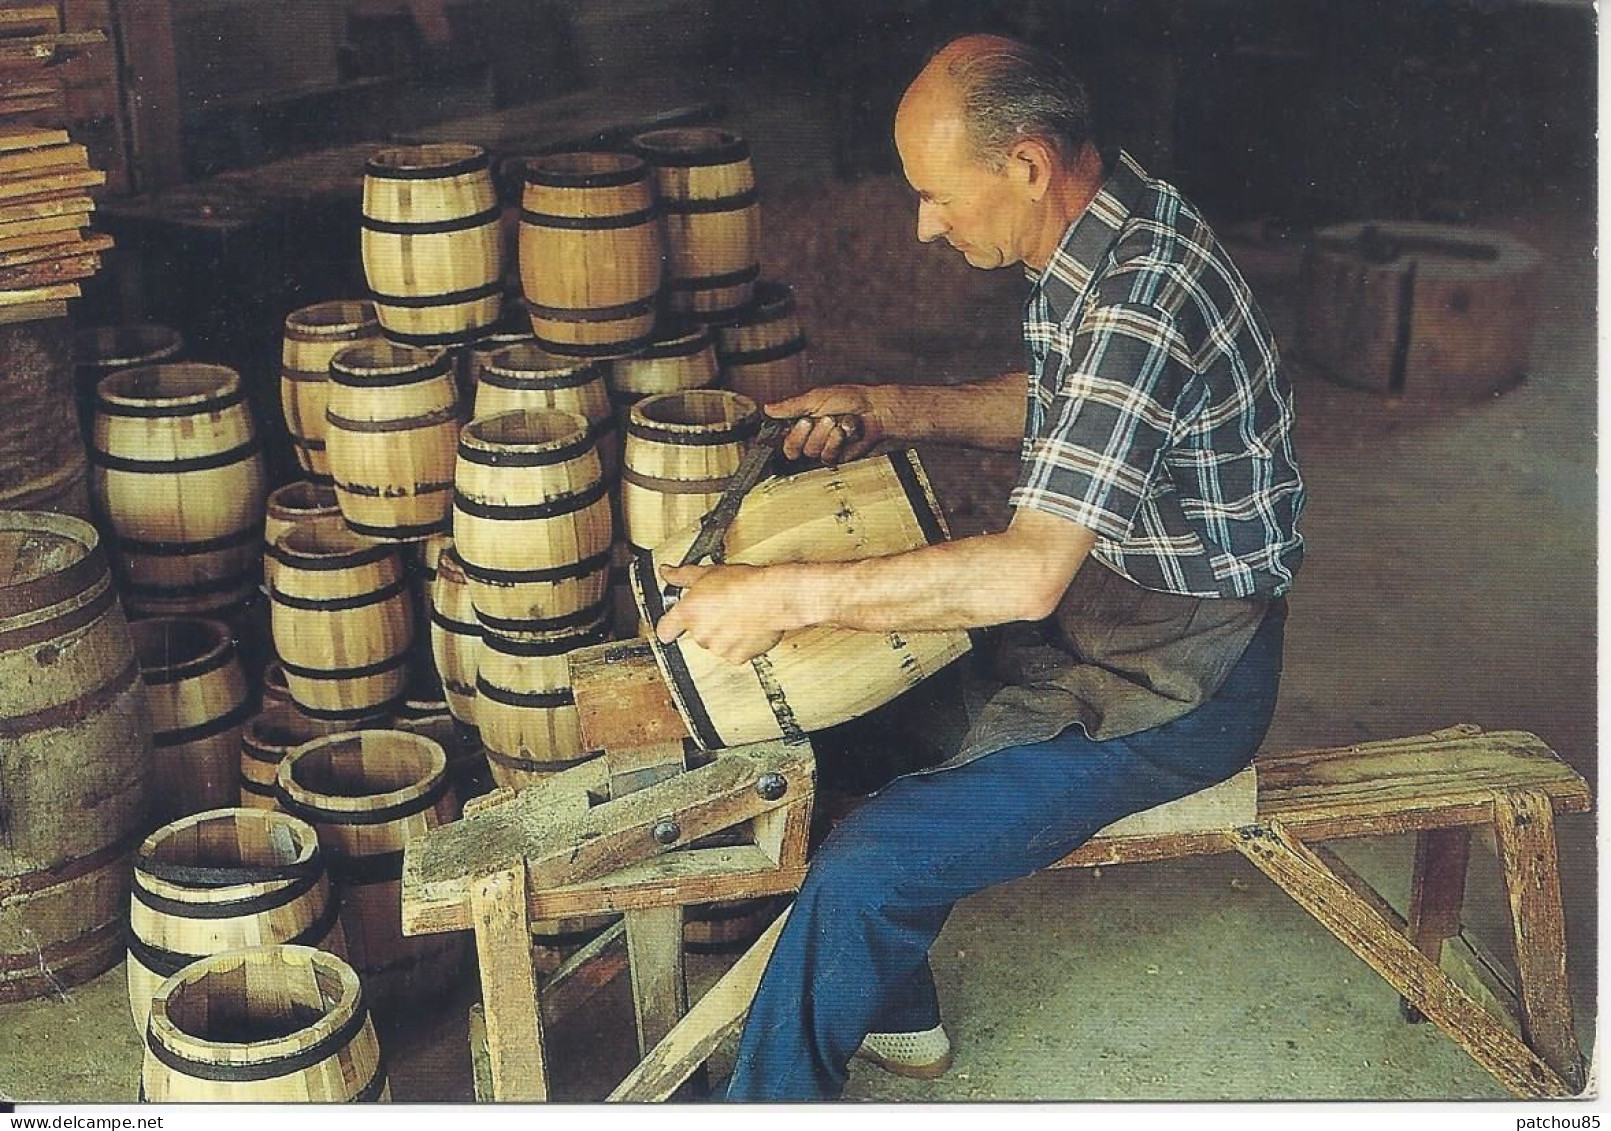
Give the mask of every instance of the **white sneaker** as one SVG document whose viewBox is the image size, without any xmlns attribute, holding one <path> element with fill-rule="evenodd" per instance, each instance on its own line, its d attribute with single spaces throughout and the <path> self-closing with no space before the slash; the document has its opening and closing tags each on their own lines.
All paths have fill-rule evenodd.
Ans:
<svg viewBox="0 0 1611 1131">
<path fill-rule="evenodd" d="M 943 1026 L 938 1025 L 933 1028 L 917 1032 L 891 1033 L 868 1033 L 855 1055 L 892 1074 L 917 1079 L 935 1079 L 944 1074 L 952 1064 L 952 1046 Z"/>
</svg>

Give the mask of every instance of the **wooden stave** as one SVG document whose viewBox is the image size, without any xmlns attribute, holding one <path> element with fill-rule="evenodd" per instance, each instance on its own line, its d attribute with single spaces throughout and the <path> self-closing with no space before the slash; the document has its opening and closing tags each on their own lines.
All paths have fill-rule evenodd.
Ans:
<svg viewBox="0 0 1611 1131">
<path fill-rule="evenodd" d="M 532 159 L 528 164 L 518 237 L 520 276 L 534 335 L 546 348 L 595 357 L 615 356 L 648 342 L 661 290 L 664 250 L 651 172 L 640 158 L 622 154 L 560 153 Z M 571 223 L 600 225 L 591 228 L 558 226 Z M 541 183 L 545 180 L 579 182 L 571 185 Z M 588 184 L 589 179 L 611 183 Z"/>
<path fill-rule="evenodd" d="M 345 940 L 339 923 L 337 896 L 328 879 L 314 829 L 305 822 L 277 811 L 242 807 L 223 807 L 170 822 L 146 837 L 136 855 L 129 912 L 130 948 L 126 965 L 130 1006 L 137 1031 L 144 1031 L 152 999 L 162 982 L 192 961 L 223 951 L 261 945 L 306 945 L 345 959 Z M 190 837 L 200 841 L 203 828 L 227 824 L 246 833 L 285 844 L 295 850 L 287 861 L 265 843 L 256 843 L 254 853 L 236 852 L 221 865 L 244 872 L 254 868 L 276 877 L 224 883 L 200 873 L 194 877 L 160 872 L 160 863 L 175 864 L 204 873 L 209 869 L 196 860 L 165 852 L 177 840 Z M 220 857 L 213 852 L 202 854 L 207 863 L 219 867 Z"/>
<path fill-rule="evenodd" d="M 365 300 L 348 299 L 323 302 L 300 308 L 287 315 L 282 336 L 280 387 L 282 412 L 300 467 L 317 482 L 329 484 L 330 474 L 326 444 L 329 362 L 337 352 L 360 343 L 381 340 L 382 332 L 373 304 Z"/>
<path fill-rule="evenodd" d="M 0 512 L 0 529 L 59 539 L 71 563 L 42 569 L 33 580 L 0 585 L 0 776 L 5 779 L 6 837 L 0 839 L 0 1001 L 27 1000 L 82 983 L 116 964 L 123 950 L 122 920 L 128 897 L 129 859 L 145 820 L 151 765 L 151 720 L 126 622 L 117 601 L 98 533 L 88 522 L 54 514 Z M 66 781 L 46 781 L 39 766 L 72 771 Z M 84 672 L 83 687 L 76 690 L 66 674 Z M 77 799 L 70 809 L 50 804 L 64 795 Z"/>
<path fill-rule="evenodd" d="M 141 1084 L 141 1100 L 152 1102 L 347 1102 L 357 1099 L 385 1102 L 390 1098 L 385 1062 L 357 973 L 339 957 L 310 947 L 281 945 L 235 949 L 199 960 L 164 982 L 155 997 L 146 1032 Z M 211 1041 L 186 1034 L 173 1019 L 194 993 L 209 998 L 208 1013 L 212 1013 L 210 982 L 222 984 L 217 996 L 224 1004 L 239 1004 L 223 997 L 225 983 L 231 992 L 261 991 L 265 979 L 276 987 L 275 996 L 285 1000 L 287 977 L 275 976 L 272 963 L 308 971 L 305 993 L 327 1011 L 313 1025 L 258 1042 Z M 313 1051 L 313 1061 L 290 1069 L 284 1063 Z M 227 1075 L 263 1078 L 212 1080 L 207 1076 Z M 268 977 L 244 973 L 255 966 Z"/>
<path fill-rule="evenodd" d="M 894 697 L 967 652 L 972 645 L 968 632 L 869 633 L 821 625 L 787 634 L 781 644 L 748 665 L 731 665 L 686 639 L 664 646 L 651 631 L 646 634 L 660 671 L 697 744 L 707 749 L 785 738 L 844 722 Z M 943 515 L 916 452 L 906 450 L 764 482 L 751 492 L 727 533 L 725 561 L 762 566 L 777 561 L 847 561 L 913 549 L 949 538 Z M 631 571 L 633 593 L 644 621 L 652 627 L 665 612 L 658 565 L 679 560 L 698 532 L 696 524 L 667 539 L 653 552 L 639 551 Z M 846 686 L 865 689 L 863 699 L 834 698 Z M 842 523 L 834 516 L 849 510 L 862 520 Z M 805 506 L 813 492 L 818 497 L 816 507 Z"/>
<path fill-rule="evenodd" d="M 293 750 L 277 771 L 276 790 L 280 807 L 315 826 L 342 902 L 341 920 L 353 964 L 375 1009 L 385 1012 L 406 1002 L 434 997 L 450 988 L 458 978 L 465 956 L 465 939 L 456 935 L 404 936 L 401 925 L 401 853 L 408 840 L 460 817 L 460 803 L 447 771 L 447 757 L 442 745 L 423 735 L 398 729 L 378 729 L 317 738 Z M 332 759 L 364 768 L 385 761 L 402 766 L 382 786 L 407 778 L 403 785 L 358 796 L 349 777 L 345 795 L 333 795 L 307 783 Z"/>
<path fill-rule="evenodd" d="M 251 711 L 250 693 L 232 634 L 227 626 L 211 619 L 155 617 L 134 622 L 130 627 L 153 722 L 153 786 L 152 819 L 163 822 L 234 803 L 237 796 L 238 757 L 242 729 Z"/>
<path fill-rule="evenodd" d="M 747 397 L 726 390 L 698 389 L 647 397 L 632 406 L 624 444 L 620 506 L 627 539 L 635 548 L 652 549 L 669 535 L 703 516 L 720 498 L 724 486 L 742 460 L 748 439 L 760 428 L 761 409 Z M 690 423 L 667 422 L 691 418 L 714 418 Z"/>
<path fill-rule="evenodd" d="M 472 421 L 461 435 L 454 504 L 455 551 L 467 577 L 478 618 L 485 628 L 510 631 L 563 630 L 603 601 L 613 528 L 607 484 L 588 420 L 578 414 L 546 409 L 514 411 Z"/>
<path fill-rule="evenodd" d="M 392 542 L 418 541 L 447 530 L 451 510 L 454 455 L 462 416 L 449 355 L 445 351 L 385 343 L 341 351 L 331 360 L 331 385 L 326 412 L 326 448 L 341 514 L 352 530 L 370 539 Z"/>
</svg>

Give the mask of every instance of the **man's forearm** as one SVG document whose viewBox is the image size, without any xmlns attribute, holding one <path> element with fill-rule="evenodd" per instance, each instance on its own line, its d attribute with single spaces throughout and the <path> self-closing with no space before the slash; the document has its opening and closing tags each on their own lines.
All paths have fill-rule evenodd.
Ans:
<svg viewBox="0 0 1611 1131">
<path fill-rule="evenodd" d="M 889 438 L 911 442 L 932 441 L 1003 451 L 1018 451 L 1022 442 L 1027 377 L 1021 373 L 1011 373 L 955 386 L 913 385 L 882 385 L 869 391 L 876 401 Z"/>
</svg>

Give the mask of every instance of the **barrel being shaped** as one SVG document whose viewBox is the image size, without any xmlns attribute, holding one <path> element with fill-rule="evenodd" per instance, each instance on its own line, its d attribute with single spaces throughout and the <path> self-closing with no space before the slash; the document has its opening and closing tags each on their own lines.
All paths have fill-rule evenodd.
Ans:
<svg viewBox="0 0 1611 1131">
<path fill-rule="evenodd" d="M 796 736 L 850 720 L 896 697 L 970 649 L 968 632 L 863 632 L 828 625 L 787 633 L 775 647 L 746 664 L 732 665 L 685 637 L 665 646 L 650 631 L 646 634 L 662 674 L 695 741 L 707 749 Z M 803 561 L 847 561 L 896 554 L 948 538 L 940 507 L 915 452 L 902 451 L 760 483 L 745 499 L 723 542 L 726 563 L 761 565 Z M 697 523 L 666 539 L 654 552 L 639 551 L 630 576 L 640 613 L 651 628 L 664 616 L 666 601 L 658 567 L 679 562 L 698 534 Z"/>
<path fill-rule="evenodd" d="M 0 782 L 0 954 L 0 1002 L 32 998 L 82 983 L 116 963 L 123 949 L 122 921 L 128 898 L 128 860 L 145 825 L 151 774 L 151 721 L 131 640 L 94 526 L 67 516 L 0 510 Z"/>
<path fill-rule="evenodd" d="M 357 973 L 341 958 L 307 946 L 278 945 L 232 950 L 198 960 L 162 983 L 151 1005 L 141 1083 L 142 1098 L 150 1102 L 340 1103 L 390 1100 L 385 1064 Z"/>
</svg>

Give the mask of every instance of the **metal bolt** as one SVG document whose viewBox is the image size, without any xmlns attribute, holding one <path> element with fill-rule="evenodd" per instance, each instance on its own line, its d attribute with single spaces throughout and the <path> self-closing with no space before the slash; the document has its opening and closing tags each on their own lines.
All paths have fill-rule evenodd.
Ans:
<svg viewBox="0 0 1611 1131">
<path fill-rule="evenodd" d="M 756 791 L 764 799 L 768 801 L 777 801 L 786 794 L 788 785 L 786 778 L 782 774 L 775 772 L 768 772 L 761 775 L 756 782 Z"/>
<path fill-rule="evenodd" d="M 681 835 L 680 827 L 675 820 L 666 819 L 655 824 L 652 830 L 652 837 L 659 844 L 668 846 L 677 842 Z"/>
</svg>

